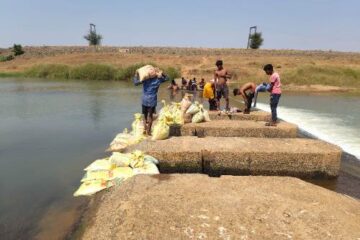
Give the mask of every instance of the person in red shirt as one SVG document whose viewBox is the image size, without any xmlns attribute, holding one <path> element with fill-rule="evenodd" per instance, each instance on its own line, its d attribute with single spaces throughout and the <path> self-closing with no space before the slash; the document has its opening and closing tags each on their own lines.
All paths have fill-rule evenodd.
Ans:
<svg viewBox="0 0 360 240">
<path fill-rule="evenodd" d="M 277 108 L 281 95 L 282 91 L 281 90 L 281 82 L 279 74 L 276 71 L 275 73 L 272 64 L 268 64 L 264 66 L 263 70 L 264 70 L 266 74 L 270 76 L 269 80 L 270 82 L 270 86 L 269 90 L 271 94 L 270 95 L 270 105 L 272 118 L 270 122 L 265 124 L 267 125 L 265 126 L 276 126 L 278 118 L 277 117 Z"/>
</svg>

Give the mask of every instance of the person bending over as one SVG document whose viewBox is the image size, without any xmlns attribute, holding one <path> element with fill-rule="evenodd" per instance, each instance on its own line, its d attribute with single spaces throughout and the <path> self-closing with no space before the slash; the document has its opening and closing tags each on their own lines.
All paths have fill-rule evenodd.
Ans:
<svg viewBox="0 0 360 240">
<path fill-rule="evenodd" d="M 267 125 L 265 126 L 276 126 L 278 118 L 277 117 L 277 108 L 281 95 L 282 91 L 281 90 L 281 82 L 279 74 L 276 72 L 274 72 L 273 66 L 270 64 L 266 64 L 263 69 L 268 76 L 269 74 L 270 87 L 269 92 L 270 90 L 270 105 L 272 118 L 270 122 L 265 124 Z"/>
<path fill-rule="evenodd" d="M 145 130 L 144 134 L 151 135 L 151 131 L 153 119 L 153 115 L 156 111 L 157 101 L 157 95 L 160 84 L 164 82 L 169 80 L 169 79 L 166 75 L 162 73 L 162 74 L 158 76 L 141 82 L 136 74 L 133 80 L 133 81 L 136 87 L 137 86 L 141 84 L 143 84 L 142 106 L 142 112 L 144 116 L 144 124 Z"/>
<path fill-rule="evenodd" d="M 214 80 L 211 80 L 211 81 L 205 84 L 203 91 L 203 98 L 207 98 L 209 103 L 209 110 L 212 111 L 217 110 L 217 108 L 215 96 L 215 89 Z"/>
<path fill-rule="evenodd" d="M 252 82 L 249 82 L 242 85 L 240 89 L 237 89 L 237 88 L 233 90 L 234 96 L 239 95 L 240 95 L 243 97 L 245 105 L 244 114 L 249 114 L 251 109 L 252 101 L 254 97 L 256 90 L 256 84 Z"/>
<path fill-rule="evenodd" d="M 229 91 L 227 83 L 229 78 L 231 78 L 231 74 L 223 67 L 223 61 L 219 59 L 216 63 L 217 70 L 215 70 L 214 75 L 216 93 L 217 103 L 217 110 L 220 110 L 220 100 L 223 96 L 224 97 L 226 101 L 226 111 L 229 111 Z"/>
</svg>

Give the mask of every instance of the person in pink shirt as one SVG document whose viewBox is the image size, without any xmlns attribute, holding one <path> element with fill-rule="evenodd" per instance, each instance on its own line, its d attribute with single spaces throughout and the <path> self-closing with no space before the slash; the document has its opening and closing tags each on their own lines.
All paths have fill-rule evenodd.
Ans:
<svg viewBox="0 0 360 240">
<path fill-rule="evenodd" d="M 266 74 L 270 76 L 270 86 L 269 90 L 271 94 L 270 95 L 270 105 L 272 118 L 270 122 L 265 124 L 267 125 L 265 126 L 276 126 L 277 122 L 277 108 L 281 95 L 281 82 L 279 74 L 276 71 L 275 73 L 272 64 L 268 64 L 264 66 L 263 70 L 264 70 Z"/>
</svg>

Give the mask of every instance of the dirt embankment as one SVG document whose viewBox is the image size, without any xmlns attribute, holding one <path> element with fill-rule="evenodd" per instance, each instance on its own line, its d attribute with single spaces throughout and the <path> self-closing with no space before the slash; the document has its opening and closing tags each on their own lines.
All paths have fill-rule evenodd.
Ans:
<svg viewBox="0 0 360 240">
<path fill-rule="evenodd" d="M 61 47 L 57 46 L 44 46 L 42 47 L 24 47 L 25 54 L 15 58 L 15 60 L 0 63 L 0 73 L 22 72 L 35 65 L 44 64 L 55 64 L 78 65 L 87 63 L 106 64 L 116 67 L 126 67 L 133 64 L 144 62 L 153 62 L 163 66 L 171 66 L 181 69 L 181 75 L 188 79 L 195 77 L 199 79 L 204 77 L 207 81 L 213 77 L 214 64 L 217 59 L 223 59 L 225 66 L 234 75 L 230 83 L 236 85 L 250 81 L 258 83 L 268 80 L 262 69 L 263 65 L 271 62 L 281 75 L 284 88 L 290 90 L 321 91 L 343 91 L 360 89 L 360 53 L 352 53 L 316 51 L 274 50 L 221 49 L 197 48 L 143 47 L 114 47 L 106 46 L 97 48 L 84 46 Z M 5 55 L 9 53 L 10 49 L 0 49 L 0 55 Z"/>
</svg>

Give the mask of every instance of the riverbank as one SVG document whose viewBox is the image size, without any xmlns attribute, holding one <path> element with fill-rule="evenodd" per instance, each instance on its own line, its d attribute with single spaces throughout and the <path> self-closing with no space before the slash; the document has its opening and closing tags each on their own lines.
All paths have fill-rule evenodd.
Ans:
<svg viewBox="0 0 360 240">
<path fill-rule="evenodd" d="M 213 78 L 214 62 L 218 59 L 223 59 L 226 67 L 233 73 L 232 84 L 241 84 L 245 82 L 252 81 L 259 83 L 267 80 L 267 76 L 263 73 L 262 66 L 267 63 L 273 63 L 277 71 L 280 72 L 285 89 L 292 91 L 335 92 L 339 91 L 352 92 L 360 92 L 360 53 L 353 53 L 314 51 L 270 50 L 221 49 L 155 47 L 131 47 L 127 48 L 115 47 L 100 47 L 96 49 L 91 47 L 45 47 L 24 47 L 25 53 L 11 61 L 0 63 L 0 77 L 23 75 L 31 77 L 59 77 L 71 78 L 71 74 L 67 69 L 64 74 L 64 69 L 82 67 L 82 74 L 75 74 L 76 71 L 72 71 L 75 79 L 83 79 L 124 80 L 124 75 L 112 73 L 117 69 L 127 69 L 142 63 L 154 63 L 164 68 L 170 67 L 179 71 L 179 75 L 188 79 L 192 77 L 209 79 Z M 103 64 L 107 66 L 106 74 L 99 75 L 97 71 L 90 71 L 95 67 L 99 67 L 104 70 Z M 10 50 L 0 48 L 0 55 L 6 54 Z M 40 66 L 45 69 L 38 74 Z M 91 68 L 83 66 L 93 64 Z"/>
</svg>

